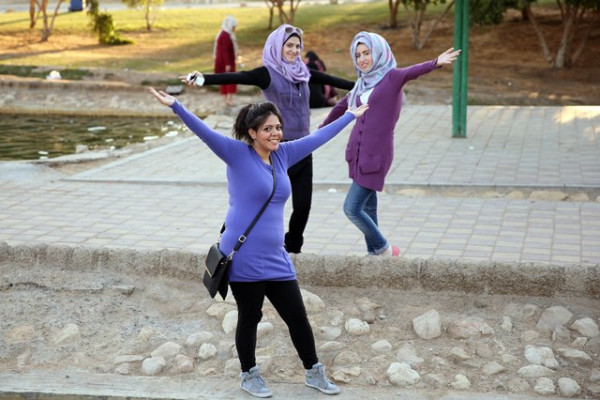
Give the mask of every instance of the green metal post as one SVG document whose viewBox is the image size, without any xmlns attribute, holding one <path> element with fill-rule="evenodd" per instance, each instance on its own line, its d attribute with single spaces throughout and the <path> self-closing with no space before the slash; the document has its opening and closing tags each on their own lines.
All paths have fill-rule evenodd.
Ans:
<svg viewBox="0 0 600 400">
<path fill-rule="evenodd" d="M 466 138 L 466 118 L 467 102 L 468 80 L 468 47 L 469 25 L 469 0 L 456 0 L 455 5 L 454 49 L 461 49 L 461 54 L 454 63 L 453 68 L 453 122 L 452 137 L 459 138 Z"/>
</svg>

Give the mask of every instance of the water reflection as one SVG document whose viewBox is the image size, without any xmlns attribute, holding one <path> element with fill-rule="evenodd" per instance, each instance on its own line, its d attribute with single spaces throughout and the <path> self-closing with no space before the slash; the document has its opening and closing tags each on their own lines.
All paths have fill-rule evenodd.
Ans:
<svg viewBox="0 0 600 400">
<path fill-rule="evenodd" d="M 0 160 L 29 160 L 51 158 L 74 153 L 77 145 L 86 145 L 91 150 L 120 148 L 132 143 L 137 143 L 165 136 L 176 136 L 186 129 L 178 120 L 161 117 L 103 117 L 14 114 L 0 114 Z"/>
</svg>

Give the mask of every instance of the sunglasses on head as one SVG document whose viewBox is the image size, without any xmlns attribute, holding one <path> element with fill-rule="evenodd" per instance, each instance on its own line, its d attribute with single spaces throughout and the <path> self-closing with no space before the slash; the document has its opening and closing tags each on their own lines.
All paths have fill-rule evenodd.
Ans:
<svg viewBox="0 0 600 400">
<path fill-rule="evenodd" d="M 303 32 L 302 29 L 296 27 L 288 26 L 284 30 L 286 34 L 290 34 L 294 33 L 298 34 L 301 38 L 303 36 Z"/>
</svg>

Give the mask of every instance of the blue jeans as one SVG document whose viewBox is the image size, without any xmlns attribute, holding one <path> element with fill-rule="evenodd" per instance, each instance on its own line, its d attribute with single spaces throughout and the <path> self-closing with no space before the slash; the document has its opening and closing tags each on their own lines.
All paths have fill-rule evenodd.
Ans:
<svg viewBox="0 0 600 400">
<path fill-rule="evenodd" d="M 353 182 L 347 194 L 344 204 L 344 213 L 348 218 L 364 235 L 367 247 L 368 254 L 375 255 L 383 253 L 389 246 L 388 242 L 383 236 L 378 228 L 377 213 L 377 195 L 376 191 L 362 187 L 355 182 Z"/>
</svg>

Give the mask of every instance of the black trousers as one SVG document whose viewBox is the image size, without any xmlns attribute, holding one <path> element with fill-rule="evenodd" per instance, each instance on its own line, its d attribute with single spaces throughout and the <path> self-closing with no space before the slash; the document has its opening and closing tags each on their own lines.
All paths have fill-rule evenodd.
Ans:
<svg viewBox="0 0 600 400">
<path fill-rule="evenodd" d="M 270 300 L 276 310 L 288 327 L 291 338 L 305 369 L 311 369 L 318 361 L 313 334 L 302 299 L 298 282 L 294 280 L 290 281 L 231 282 L 230 284 L 238 309 L 238 318 L 235 339 L 236 346 L 241 365 L 241 371 L 246 372 L 256 365 L 255 355 L 257 336 L 257 326 L 262 317 L 262 308 L 265 296 Z"/>
<path fill-rule="evenodd" d="M 292 213 L 290 218 L 288 231 L 285 235 L 285 244 L 286 250 L 290 253 L 300 253 L 304 241 L 303 234 L 307 224 L 311 207 L 312 198 L 313 168 L 313 164 L 312 153 L 288 169 L 288 175 L 291 183 L 292 199 Z"/>
</svg>

